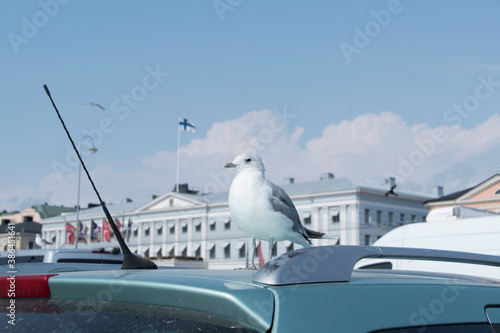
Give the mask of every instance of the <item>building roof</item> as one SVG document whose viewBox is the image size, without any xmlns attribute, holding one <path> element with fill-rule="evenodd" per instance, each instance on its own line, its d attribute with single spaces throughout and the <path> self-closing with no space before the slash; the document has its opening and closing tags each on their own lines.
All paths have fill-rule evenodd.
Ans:
<svg viewBox="0 0 500 333">
<path fill-rule="evenodd" d="M 438 198 L 425 201 L 424 204 L 435 203 L 450 201 L 453 201 L 461 197 L 470 191 L 471 191 L 488 182 L 494 178 L 500 176 L 500 174 L 497 173 L 492 176 L 472 187 L 467 188 L 447 195 Z"/>
<path fill-rule="evenodd" d="M 74 212 L 76 209 L 76 207 L 69 207 L 59 206 L 49 205 L 45 203 L 46 204 L 41 204 L 33 205 L 32 208 L 36 210 L 39 214 L 42 219 L 60 215 L 63 213 L 70 212 Z"/>
<path fill-rule="evenodd" d="M 356 181 L 346 178 L 331 178 L 321 180 L 298 183 L 284 184 L 279 184 L 292 198 L 295 196 L 337 192 L 344 191 L 355 191 L 359 189 L 363 189 L 377 191 L 382 194 L 390 190 L 388 185 L 368 183 L 361 181 Z M 154 201 L 164 200 L 166 197 L 171 196 L 186 199 L 193 202 L 199 202 L 205 204 L 222 204 L 227 203 L 229 191 L 225 191 L 210 193 L 185 193 L 172 191 L 168 192 L 161 196 L 148 198 L 146 201 L 132 202 L 124 202 L 117 204 L 110 204 L 106 206 L 113 217 L 119 219 L 120 215 L 132 213 L 139 210 L 148 210 L 148 206 L 154 204 Z M 79 219 L 99 218 L 103 216 L 103 209 L 99 206 L 80 210 L 79 215 Z M 423 201 L 432 197 L 430 194 L 405 190 L 395 191 L 401 195 L 406 195 L 419 198 Z M 66 220 L 73 221 L 76 219 L 76 212 L 62 214 Z M 42 222 L 47 222 L 61 220 L 60 216 L 49 218 L 44 218 Z"/>
<path fill-rule="evenodd" d="M 469 188 L 452 193 L 438 198 L 425 201 L 424 204 L 430 203 L 441 202 L 446 201 L 455 200 L 464 194 L 468 192 L 474 188 L 475 187 L 471 187 Z"/>
<path fill-rule="evenodd" d="M 141 201 L 142 202 L 127 202 L 116 204 L 110 204 L 106 206 L 111 215 L 115 218 L 121 219 L 119 215 L 132 212 L 143 206 L 144 206 L 145 202 Z M 102 217 L 104 214 L 102 207 L 100 205 L 98 206 L 86 209 L 81 209 L 79 212 L 79 219 L 98 218 Z M 74 210 L 71 212 L 62 214 L 48 218 L 43 219 L 42 223 L 43 222 L 57 221 L 61 219 L 61 215 L 66 218 L 70 221 L 74 221 L 76 218 L 76 211 Z"/>
</svg>

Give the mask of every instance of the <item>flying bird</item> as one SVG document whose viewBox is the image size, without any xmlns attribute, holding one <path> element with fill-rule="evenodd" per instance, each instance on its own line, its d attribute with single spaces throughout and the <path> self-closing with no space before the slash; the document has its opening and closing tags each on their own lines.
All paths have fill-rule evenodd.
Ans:
<svg viewBox="0 0 500 333">
<path fill-rule="evenodd" d="M 252 236 L 253 244 L 255 251 L 255 238 L 267 241 L 271 244 L 275 241 L 282 241 L 286 240 L 308 247 L 312 246 L 310 239 L 335 239 L 327 234 L 307 229 L 302 224 L 298 213 L 292 201 L 285 191 L 265 178 L 265 168 L 260 155 L 245 153 L 237 156 L 233 162 L 224 164 L 224 168 L 235 168 L 237 173 L 232 182 L 228 196 L 229 207 L 232 218 L 242 230 Z M 252 251 L 252 266 L 254 266 L 254 251 Z"/>
<path fill-rule="evenodd" d="M 40 234 L 36 234 L 35 242 L 38 246 L 43 247 L 43 246 L 53 244 L 53 242 L 48 241 L 42 238 Z"/>
<path fill-rule="evenodd" d="M 85 103 L 81 105 L 86 105 L 90 104 L 92 106 L 96 106 L 103 110 L 105 110 L 105 108 L 100 105 L 100 104 L 92 102 L 88 102 L 90 103 Z"/>
<path fill-rule="evenodd" d="M 395 189 L 397 185 L 393 185 L 390 190 L 385 193 L 385 195 L 386 197 L 392 194 L 392 195 L 397 196 L 399 196 L 394 192 L 394 188 Z"/>
</svg>

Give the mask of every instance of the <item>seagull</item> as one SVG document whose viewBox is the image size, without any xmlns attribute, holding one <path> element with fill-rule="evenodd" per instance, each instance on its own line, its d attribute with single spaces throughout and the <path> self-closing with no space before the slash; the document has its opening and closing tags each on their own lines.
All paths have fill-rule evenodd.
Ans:
<svg viewBox="0 0 500 333">
<path fill-rule="evenodd" d="M 90 103 L 85 103 L 81 105 L 86 105 L 90 104 L 92 106 L 96 106 L 103 110 L 105 110 L 105 108 L 100 105 L 100 104 L 92 102 L 88 102 Z"/>
<path fill-rule="evenodd" d="M 35 241 L 38 246 L 43 247 L 43 246 L 53 244 L 53 242 L 50 242 L 42 238 L 40 234 L 36 234 L 36 238 Z"/>
<path fill-rule="evenodd" d="M 394 188 L 395 189 L 397 185 L 393 185 L 390 190 L 385 193 L 385 195 L 386 197 L 391 194 L 395 196 L 399 196 L 394 192 Z"/>
<path fill-rule="evenodd" d="M 260 155 L 245 153 L 237 156 L 233 162 L 224 164 L 224 168 L 236 168 L 237 174 L 231 183 L 228 200 L 230 212 L 233 220 L 237 223 L 240 229 L 252 236 L 253 245 L 255 250 L 255 238 L 267 241 L 271 244 L 275 241 L 282 241 L 286 240 L 308 247 L 312 246 L 310 239 L 335 239 L 327 234 L 307 229 L 302 224 L 298 213 L 292 201 L 285 191 L 265 178 L 265 168 Z M 254 268 L 254 255 L 255 251 L 252 251 L 252 265 Z"/>
</svg>

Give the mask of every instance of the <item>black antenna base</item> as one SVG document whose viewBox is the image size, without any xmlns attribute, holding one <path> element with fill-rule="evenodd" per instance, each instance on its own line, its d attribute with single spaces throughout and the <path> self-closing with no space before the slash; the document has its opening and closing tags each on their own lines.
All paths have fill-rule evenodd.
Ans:
<svg viewBox="0 0 500 333">
<path fill-rule="evenodd" d="M 158 268 L 156 264 L 148 259 L 142 258 L 132 253 L 127 253 L 129 254 L 124 254 L 124 256 L 122 266 L 122 270 L 141 269 L 156 269 Z"/>
</svg>

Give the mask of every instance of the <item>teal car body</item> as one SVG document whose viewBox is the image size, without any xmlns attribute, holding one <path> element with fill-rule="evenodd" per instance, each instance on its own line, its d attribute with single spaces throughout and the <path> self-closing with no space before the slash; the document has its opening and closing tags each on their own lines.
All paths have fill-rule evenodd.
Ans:
<svg viewBox="0 0 500 333">
<path fill-rule="evenodd" d="M 91 332 L 101 331 L 112 332 L 311 332 L 434 332 L 495 332 L 500 322 L 500 280 L 486 279 L 462 275 L 373 269 L 353 269 L 356 262 L 362 258 L 411 257 L 418 259 L 443 260 L 500 266 L 499 257 L 445 251 L 347 246 L 318 247 L 290 252 L 271 261 L 258 270 L 202 270 L 198 269 L 112 270 L 66 272 L 53 275 L 33 275 L 17 276 L 20 288 L 28 289 L 21 279 L 32 276 L 50 292 L 43 297 L 33 297 L 28 290 L 16 300 L 16 330 L 30 332 L 58 331 Z M 0 304 L 4 312 L 9 302 L 9 297 L 3 295 Z M 13 329 L 5 322 L 5 329 Z"/>
</svg>

